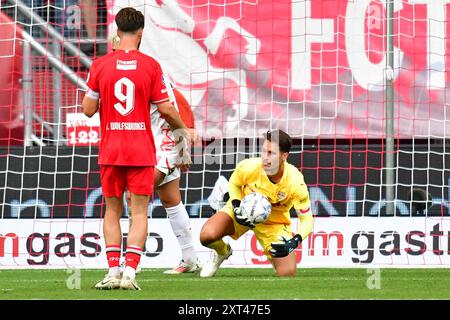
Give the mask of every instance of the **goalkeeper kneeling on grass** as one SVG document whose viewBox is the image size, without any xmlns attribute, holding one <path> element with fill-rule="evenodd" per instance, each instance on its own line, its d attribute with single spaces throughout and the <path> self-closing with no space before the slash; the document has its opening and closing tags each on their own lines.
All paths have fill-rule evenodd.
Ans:
<svg viewBox="0 0 450 320">
<path fill-rule="evenodd" d="M 222 262 L 230 257 L 233 252 L 230 246 L 221 239 L 227 235 L 236 240 L 249 230 L 253 230 L 266 255 L 271 262 L 278 276 L 296 276 L 297 266 L 294 250 L 311 232 L 313 225 L 313 218 L 310 208 L 309 193 L 302 174 L 297 168 L 287 162 L 292 143 L 292 140 L 288 134 L 280 130 L 266 132 L 261 157 L 243 160 L 236 167 L 229 180 L 229 200 L 225 206 L 207 220 L 200 233 L 200 242 L 205 246 L 216 251 L 213 260 L 204 265 L 200 273 L 200 277 L 211 277 L 215 275 Z M 240 202 L 247 194 L 257 192 L 267 197 L 272 206 L 271 213 L 266 221 L 256 224 L 252 223 L 240 208 Z M 290 210 L 293 206 L 301 220 L 294 236 L 291 230 Z"/>
</svg>

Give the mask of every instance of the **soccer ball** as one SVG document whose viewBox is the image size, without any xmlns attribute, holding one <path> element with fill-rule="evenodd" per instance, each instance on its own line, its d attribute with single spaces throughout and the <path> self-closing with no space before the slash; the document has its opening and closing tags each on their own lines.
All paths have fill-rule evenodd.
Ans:
<svg viewBox="0 0 450 320">
<path fill-rule="evenodd" d="M 271 212 L 272 207 L 267 197 L 257 192 L 253 192 L 245 196 L 242 200 L 240 205 L 240 209 L 243 216 L 247 218 L 251 223 L 256 224 L 263 222 L 267 220 Z"/>
</svg>

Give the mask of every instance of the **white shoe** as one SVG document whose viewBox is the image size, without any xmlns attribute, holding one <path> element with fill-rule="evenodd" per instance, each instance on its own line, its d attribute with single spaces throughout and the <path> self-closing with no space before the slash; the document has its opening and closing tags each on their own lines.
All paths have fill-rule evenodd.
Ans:
<svg viewBox="0 0 450 320">
<path fill-rule="evenodd" d="M 229 244 L 228 247 L 228 253 L 224 255 L 218 255 L 215 251 L 213 260 L 203 265 L 202 269 L 200 273 L 200 277 L 213 277 L 222 263 L 231 256 L 232 252 L 233 252 Z"/>
<path fill-rule="evenodd" d="M 130 290 L 141 290 L 141 289 L 137 283 L 135 278 L 133 279 L 132 279 L 127 276 L 123 276 L 120 282 L 120 287 L 121 289 Z"/>
<path fill-rule="evenodd" d="M 189 273 L 193 273 L 197 272 L 201 270 L 201 267 L 198 262 L 194 263 L 190 262 L 191 263 L 186 262 L 182 259 L 179 264 L 172 269 L 168 270 L 165 271 L 164 274 L 174 274 Z"/>
<path fill-rule="evenodd" d="M 115 276 L 117 277 L 110 276 L 107 274 L 103 280 L 99 282 L 95 285 L 95 288 L 101 290 L 105 290 L 118 289 L 120 286 L 121 281 L 120 276 Z"/>
<path fill-rule="evenodd" d="M 126 264 L 124 260 L 120 265 L 120 272 L 123 273 L 125 269 L 126 265 Z M 137 276 L 142 270 L 141 263 L 139 263 L 137 267 L 135 272 Z"/>
</svg>

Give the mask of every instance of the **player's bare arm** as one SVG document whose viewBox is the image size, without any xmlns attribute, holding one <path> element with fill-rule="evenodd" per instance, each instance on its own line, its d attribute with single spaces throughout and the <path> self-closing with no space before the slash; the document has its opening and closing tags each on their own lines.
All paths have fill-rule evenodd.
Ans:
<svg viewBox="0 0 450 320">
<path fill-rule="evenodd" d="M 99 100 L 90 97 L 86 94 L 83 99 L 82 104 L 83 113 L 88 117 L 92 117 L 97 111 L 99 107 Z"/>
<path fill-rule="evenodd" d="M 158 111 L 161 115 L 161 117 L 165 119 L 169 124 L 176 135 L 177 136 L 182 136 L 186 138 L 190 142 L 195 141 L 195 130 L 189 130 L 184 123 L 179 113 L 170 101 L 166 101 L 157 104 Z"/>
<path fill-rule="evenodd" d="M 192 162 L 191 160 L 190 153 L 188 149 L 191 141 L 190 133 L 181 118 L 179 113 L 170 101 L 166 101 L 156 104 L 161 117 L 165 119 L 170 125 L 174 135 L 177 142 L 182 144 L 179 157 L 180 161 L 179 166 L 183 171 L 187 170 Z"/>
<path fill-rule="evenodd" d="M 178 129 L 187 129 L 178 112 L 170 101 L 165 101 L 157 104 L 158 111 L 161 115 L 161 117 L 165 119 L 169 124 L 170 125 L 172 130 L 174 131 Z"/>
</svg>

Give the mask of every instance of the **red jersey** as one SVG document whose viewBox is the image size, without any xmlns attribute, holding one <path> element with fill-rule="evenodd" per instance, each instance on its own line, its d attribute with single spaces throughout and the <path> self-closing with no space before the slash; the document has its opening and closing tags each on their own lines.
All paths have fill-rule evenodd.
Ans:
<svg viewBox="0 0 450 320">
<path fill-rule="evenodd" d="M 87 86 L 93 91 L 98 93 L 101 100 L 100 108 L 101 140 L 99 147 L 99 156 L 98 163 L 102 165 L 143 166 L 156 166 L 155 146 L 150 121 L 150 103 L 157 104 L 169 99 L 166 87 L 163 81 L 161 68 L 158 62 L 137 50 L 117 50 L 94 61 L 91 67 L 87 82 Z"/>
</svg>

